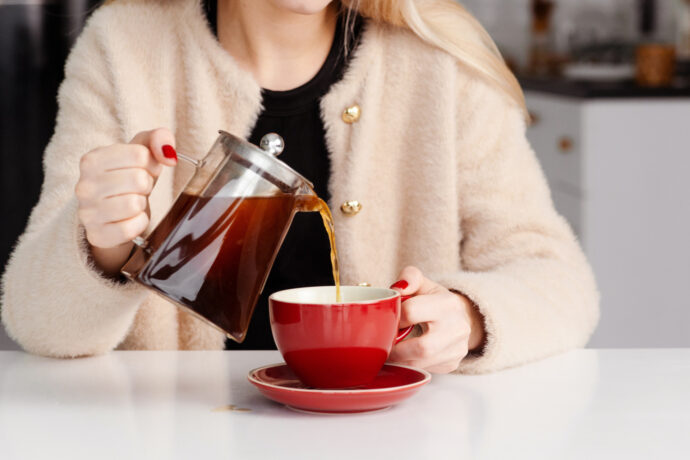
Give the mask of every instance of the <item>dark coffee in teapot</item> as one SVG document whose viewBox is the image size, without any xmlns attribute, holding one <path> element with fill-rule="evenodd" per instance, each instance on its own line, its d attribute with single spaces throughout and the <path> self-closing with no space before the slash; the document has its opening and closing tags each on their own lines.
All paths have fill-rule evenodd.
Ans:
<svg viewBox="0 0 690 460">
<path fill-rule="evenodd" d="M 243 342 L 256 303 L 295 211 L 317 211 L 321 213 L 331 242 L 331 256 L 336 286 L 340 286 L 332 219 L 326 204 L 316 196 L 302 196 L 290 194 L 280 194 L 268 196 L 234 197 L 217 196 L 203 197 L 182 194 L 149 237 L 146 250 L 150 257 L 135 275 L 137 281 L 159 292 L 219 327 L 236 342 Z"/>
</svg>

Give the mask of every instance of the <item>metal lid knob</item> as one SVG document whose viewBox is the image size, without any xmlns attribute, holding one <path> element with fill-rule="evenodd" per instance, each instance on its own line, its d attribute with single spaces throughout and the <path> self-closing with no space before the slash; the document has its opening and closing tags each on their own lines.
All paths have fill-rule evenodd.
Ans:
<svg viewBox="0 0 690 460">
<path fill-rule="evenodd" d="M 283 138 L 279 134 L 275 133 L 268 133 L 261 138 L 259 147 L 269 154 L 275 157 L 279 156 L 283 152 L 285 145 Z"/>
</svg>

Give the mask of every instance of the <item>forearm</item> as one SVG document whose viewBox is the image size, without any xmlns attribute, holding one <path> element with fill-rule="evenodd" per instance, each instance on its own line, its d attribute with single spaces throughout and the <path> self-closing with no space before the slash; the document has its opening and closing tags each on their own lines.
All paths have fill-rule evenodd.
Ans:
<svg viewBox="0 0 690 460">
<path fill-rule="evenodd" d="M 493 270 L 478 272 L 464 271 L 439 277 L 439 282 L 453 290 L 464 293 L 477 307 L 483 318 L 485 335 L 481 353 L 463 360 L 459 372 L 474 373 L 490 372 L 522 364 L 582 346 L 587 342 L 598 320 L 598 296 L 592 274 L 583 257 L 574 253 L 569 262 L 552 259 L 526 259 L 512 262 Z"/>
<path fill-rule="evenodd" d="M 10 336 L 28 351 L 38 354 L 57 357 L 71 357 L 104 353 L 116 347 L 124 338 L 131 325 L 138 307 L 147 295 L 144 291 L 131 283 L 125 285 L 102 278 L 88 260 L 88 249 L 79 228 L 76 215 L 76 202 L 71 201 L 55 212 L 55 216 L 39 226 L 35 226 L 21 238 L 3 277 L 2 319 Z M 41 202 L 38 206 L 51 206 L 55 203 Z"/>
</svg>

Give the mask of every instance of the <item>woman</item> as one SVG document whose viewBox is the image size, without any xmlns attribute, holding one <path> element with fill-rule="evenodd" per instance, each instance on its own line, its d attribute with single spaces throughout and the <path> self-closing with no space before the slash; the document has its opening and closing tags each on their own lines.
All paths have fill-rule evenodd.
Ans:
<svg viewBox="0 0 690 460">
<path fill-rule="evenodd" d="M 61 358 L 97 354 L 114 349 L 222 349 L 224 338 L 213 329 L 118 275 L 136 237 L 160 220 L 191 170 L 176 160 L 176 149 L 200 155 L 210 147 L 219 128 L 255 141 L 268 131 L 278 131 L 287 141 L 283 159 L 314 181 L 318 194 L 328 198 L 333 209 L 344 284 L 393 285 L 403 293 L 417 295 L 403 304 L 402 325 L 417 324 L 422 334 L 396 345 L 389 359 L 438 372 L 484 372 L 517 365 L 585 344 L 598 319 L 598 297 L 591 271 L 568 225 L 554 210 L 542 172 L 526 140 L 522 93 L 488 36 L 465 10 L 451 1 L 220 0 L 199 5 L 196 0 L 114 0 L 95 12 L 68 60 L 55 133 L 45 153 L 45 182 L 40 200 L 8 266 L 4 279 L 2 318 L 10 335 L 30 352 Z M 265 292 L 298 285 L 330 283 L 327 244 L 317 216 L 304 215 L 284 243 Z M 259 347 L 272 345 L 263 297 L 249 333 Z"/>
</svg>

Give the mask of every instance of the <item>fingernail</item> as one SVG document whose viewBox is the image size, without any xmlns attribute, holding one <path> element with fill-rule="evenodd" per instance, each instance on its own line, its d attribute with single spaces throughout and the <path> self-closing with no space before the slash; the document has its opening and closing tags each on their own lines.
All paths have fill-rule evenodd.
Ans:
<svg viewBox="0 0 690 460">
<path fill-rule="evenodd" d="M 177 154 L 175 148 L 171 145 L 166 144 L 162 146 L 163 155 L 167 158 L 176 160 L 177 162 Z"/>
<path fill-rule="evenodd" d="M 398 289 L 403 290 L 407 288 L 409 284 L 406 280 L 400 280 L 398 281 L 389 287 L 392 289 Z"/>
</svg>

